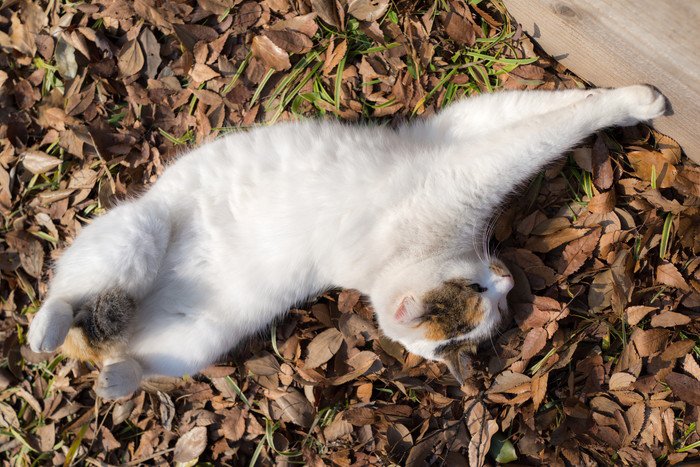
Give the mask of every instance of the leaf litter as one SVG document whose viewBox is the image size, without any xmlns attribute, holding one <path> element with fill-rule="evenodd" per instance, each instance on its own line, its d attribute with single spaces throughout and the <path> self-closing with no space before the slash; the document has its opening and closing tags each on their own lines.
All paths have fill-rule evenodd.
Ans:
<svg viewBox="0 0 700 467">
<path fill-rule="evenodd" d="M 502 89 L 556 89 L 585 85 L 533 45 L 498 2 L 441 2 L 226 0 L 50 2 L 23 0 L 4 3 L 0 10 L 0 206 L 3 216 L 0 244 L 1 347 L 0 384 L 0 457 L 5 465 L 43 465 L 168 463 L 358 465 L 492 465 L 496 462 L 565 465 L 657 465 L 693 461 L 700 447 L 700 345 L 700 169 L 685 158 L 674 140 L 643 126 L 598 133 L 547 170 L 507 204 L 496 225 L 493 245 L 515 274 L 517 286 L 509 297 L 513 320 L 473 358 L 461 360 L 472 376 L 460 387 L 443 365 L 413 356 L 378 333 L 370 305 L 355 291 L 330 291 L 272 326 L 268 338 L 256 338 L 196 377 L 155 379 L 129 400 L 106 404 L 94 395 L 95 367 L 53 355 L 35 354 L 26 346 L 26 329 L 47 290 L 51 264 L 92 217 L 153 182 L 177 153 L 209 138 L 252 125 L 315 116 L 391 122 L 428 115 L 462 96 Z"/>
</svg>

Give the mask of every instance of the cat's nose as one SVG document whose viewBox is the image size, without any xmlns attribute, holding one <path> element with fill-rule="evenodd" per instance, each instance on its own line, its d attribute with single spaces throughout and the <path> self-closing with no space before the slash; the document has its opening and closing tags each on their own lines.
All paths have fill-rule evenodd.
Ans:
<svg viewBox="0 0 700 467">
<path fill-rule="evenodd" d="M 492 280 L 495 287 L 498 291 L 503 294 L 507 294 L 514 286 L 514 280 L 511 274 L 507 273 L 503 274 L 494 274 Z"/>
</svg>

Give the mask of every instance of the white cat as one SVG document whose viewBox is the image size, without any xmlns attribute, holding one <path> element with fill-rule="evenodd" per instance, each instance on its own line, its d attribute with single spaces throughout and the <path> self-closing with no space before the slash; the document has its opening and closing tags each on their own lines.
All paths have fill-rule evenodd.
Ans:
<svg viewBox="0 0 700 467">
<path fill-rule="evenodd" d="M 501 318 L 513 280 L 503 264 L 474 247 L 495 209 L 512 190 L 594 131 L 614 125 L 628 125 L 659 116 L 665 111 L 665 98 L 649 86 L 632 86 L 619 89 L 511 92 L 483 95 L 459 101 L 435 116 L 411 122 L 396 130 L 323 121 L 288 123 L 226 136 L 183 155 L 142 197 L 122 204 L 88 225 L 59 259 L 46 301 L 31 323 L 28 340 L 33 351 L 54 351 L 70 336 L 63 350 L 72 356 L 103 361 L 96 391 L 105 398 L 119 398 L 136 391 L 143 376 L 193 374 L 207 366 L 252 333 L 262 330 L 293 306 L 334 286 L 357 289 L 371 298 L 382 333 L 402 343 L 410 351 L 429 359 L 446 360 L 453 370 L 455 350 L 488 338 Z M 84 321 L 111 296 L 113 290 L 135 308 L 122 323 L 123 310 L 90 328 Z M 109 331 L 117 322 L 124 329 Z"/>
</svg>

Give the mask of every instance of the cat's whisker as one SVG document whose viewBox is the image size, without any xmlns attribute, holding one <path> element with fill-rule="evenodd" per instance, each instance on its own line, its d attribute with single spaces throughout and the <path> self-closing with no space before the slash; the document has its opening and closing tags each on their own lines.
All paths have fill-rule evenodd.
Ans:
<svg viewBox="0 0 700 467">
<path fill-rule="evenodd" d="M 489 264 L 491 263 L 492 259 L 492 255 L 490 254 L 489 243 L 497 224 L 498 220 L 504 211 L 504 208 L 500 207 L 495 209 L 495 213 L 489 220 L 483 233 L 481 241 L 482 245 L 481 246 L 482 251 Z"/>
<path fill-rule="evenodd" d="M 472 245 L 473 249 L 477 257 L 480 262 L 487 265 L 488 264 L 485 260 L 481 255 L 479 247 L 477 240 L 477 225 L 475 222 L 472 227 L 472 237 L 471 235 Z"/>
</svg>

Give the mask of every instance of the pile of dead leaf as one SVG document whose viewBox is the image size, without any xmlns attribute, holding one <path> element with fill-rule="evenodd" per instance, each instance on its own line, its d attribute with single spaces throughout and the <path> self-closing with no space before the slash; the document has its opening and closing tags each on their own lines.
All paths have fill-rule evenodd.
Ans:
<svg viewBox="0 0 700 467">
<path fill-rule="evenodd" d="M 194 143 L 253 124 L 317 115 L 347 119 L 396 119 L 428 114 L 464 95 L 504 88 L 560 88 L 581 85 L 550 58 L 537 58 L 531 44 L 509 20 L 500 4 L 483 1 L 391 2 L 384 0 L 169 0 L 101 0 L 88 3 L 19 0 L 0 5 L 0 210 L 4 216 L 0 244 L 1 351 L 0 372 L 0 458 L 12 465 L 170 463 L 360 465 L 412 464 L 476 465 L 498 462 L 569 465 L 678 463 L 699 453 L 700 385 L 698 312 L 700 305 L 700 171 L 683 157 L 674 141 L 641 127 L 601 134 L 537 178 L 503 213 L 494 231 L 494 245 L 518 278 L 510 298 L 514 321 L 472 361 L 472 382 L 459 388 L 441 364 L 423 361 L 378 334 L 370 308 L 355 291 L 340 291 L 325 295 L 271 329 L 271 336 L 250 343 L 235 356 L 191 379 L 160 379 L 129 400 L 107 404 L 94 400 L 95 369 L 54 355 L 34 355 L 25 344 L 26 327 L 46 291 L 50 265 L 90 218 L 156 179 L 167 161 Z"/>
</svg>

